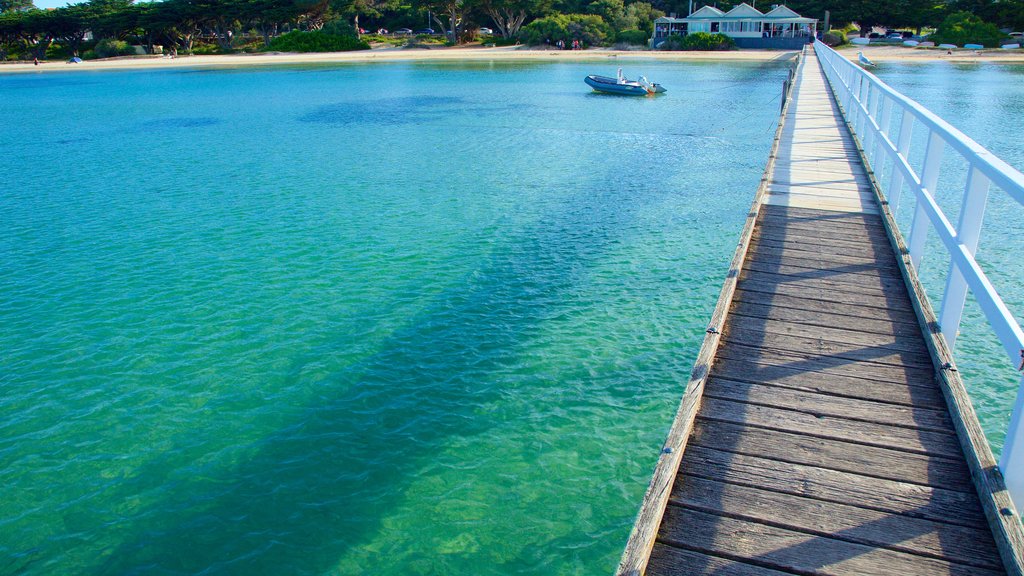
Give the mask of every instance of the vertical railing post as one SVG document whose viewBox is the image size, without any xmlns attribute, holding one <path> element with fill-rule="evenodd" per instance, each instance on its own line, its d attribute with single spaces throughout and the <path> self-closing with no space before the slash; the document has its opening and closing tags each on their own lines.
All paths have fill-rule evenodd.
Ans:
<svg viewBox="0 0 1024 576">
<path fill-rule="evenodd" d="M 943 155 L 944 143 L 940 135 L 932 130 L 929 137 L 926 149 L 922 173 L 921 190 L 916 191 L 917 206 L 912 222 L 909 243 L 909 249 L 912 263 L 915 269 L 919 268 L 923 254 L 929 223 L 925 209 L 924 194 L 928 193 L 934 198 Z"/>
<path fill-rule="evenodd" d="M 873 135 L 871 127 L 872 109 L 872 100 L 873 92 L 871 82 L 862 74 L 864 89 L 864 97 L 863 101 L 866 112 L 862 116 L 860 134 L 862 146 L 865 151 L 870 150 Z"/>
<path fill-rule="evenodd" d="M 904 107 L 902 117 L 899 139 L 897 145 L 897 151 L 899 155 L 905 159 L 909 157 L 909 149 L 912 137 L 914 116 Z M 887 192 L 891 210 L 894 214 L 897 212 L 903 186 L 903 173 L 896 165 L 898 159 L 894 159 L 893 173 L 891 177 L 889 189 Z"/>
<path fill-rule="evenodd" d="M 964 193 L 957 230 L 957 240 L 972 257 L 975 253 L 978 246 L 990 184 L 989 180 L 977 167 L 971 167 Z M 954 349 L 968 287 L 965 279 L 955 261 L 951 260 L 950 269 L 947 275 L 947 282 L 940 311 L 939 322 L 942 332 L 950 349 Z"/>
<path fill-rule="evenodd" d="M 891 120 L 892 110 L 894 106 L 893 100 L 883 96 L 883 101 L 881 118 L 879 124 L 880 136 L 877 140 L 872 157 L 872 163 L 876 172 L 880 174 L 882 166 L 884 163 L 884 156 L 882 156 L 884 141 L 881 135 L 889 136 L 889 127 Z"/>
<path fill-rule="evenodd" d="M 1021 425 L 1022 411 L 1024 411 L 1024 378 L 1022 378 L 1017 394 L 999 463 L 999 467 L 1003 474 L 1006 486 L 1013 501 L 1019 506 L 1024 504 L 1024 437 L 1024 429 Z"/>
</svg>

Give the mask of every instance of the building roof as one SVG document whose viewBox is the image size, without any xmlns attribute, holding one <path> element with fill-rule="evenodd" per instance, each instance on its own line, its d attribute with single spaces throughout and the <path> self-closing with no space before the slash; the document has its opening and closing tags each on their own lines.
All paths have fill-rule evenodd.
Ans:
<svg viewBox="0 0 1024 576">
<path fill-rule="evenodd" d="M 784 5 L 779 5 L 766 13 L 762 13 L 755 8 L 744 2 L 736 6 L 726 14 L 714 6 L 704 6 L 688 16 L 684 18 L 661 17 L 656 19 L 655 23 L 675 23 L 699 21 L 751 20 L 764 22 L 810 24 L 818 21 L 815 19 L 803 17 Z"/>
<path fill-rule="evenodd" d="M 731 10 L 725 14 L 725 17 L 732 18 L 759 18 L 763 16 L 762 12 L 744 2 L 736 6 Z"/>
<path fill-rule="evenodd" d="M 690 19 L 706 19 L 719 18 L 725 15 L 725 13 L 715 7 L 709 6 L 705 6 L 690 14 L 687 18 Z"/>
</svg>

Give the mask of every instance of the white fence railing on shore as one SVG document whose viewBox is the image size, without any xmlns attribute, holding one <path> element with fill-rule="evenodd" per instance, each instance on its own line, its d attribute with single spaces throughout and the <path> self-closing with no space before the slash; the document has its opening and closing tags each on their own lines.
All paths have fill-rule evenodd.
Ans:
<svg viewBox="0 0 1024 576">
<path fill-rule="evenodd" d="M 1024 332 L 975 260 L 990 186 L 995 185 L 1018 203 L 1024 206 L 1024 174 L 1010 166 L 939 117 L 818 41 L 814 47 L 824 71 L 876 175 L 880 177 L 883 167 L 889 167 L 889 178 L 879 183 L 892 211 L 896 212 L 904 185 L 916 196 L 916 206 L 907 243 L 914 268 L 920 265 L 929 229 L 937 233 L 951 260 L 938 318 L 942 334 L 951 350 L 955 343 L 968 290 L 972 293 L 1013 365 L 1024 368 Z M 1014 405 L 999 466 L 1003 473 L 1010 495 L 1019 509 L 1024 508 L 1024 385 L 1022 378 Z M 966 162 L 968 173 L 957 226 L 953 226 L 936 201 L 935 196 L 943 155 L 948 150 L 958 155 Z M 909 161 L 913 132 L 922 129 L 926 131 L 924 158 L 920 175 Z M 894 121 L 897 114 L 902 118 L 898 123 Z"/>
</svg>

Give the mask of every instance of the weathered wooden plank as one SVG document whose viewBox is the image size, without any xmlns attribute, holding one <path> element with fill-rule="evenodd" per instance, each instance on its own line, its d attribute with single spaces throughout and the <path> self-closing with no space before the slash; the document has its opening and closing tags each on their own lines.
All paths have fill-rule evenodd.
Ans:
<svg viewBox="0 0 1024 576">
<path fill-rule="evenodd" d="M 985 528 L 971 528 L 801 497 L 692 476 L 679 478 L 673 489 L 670 503 L 708 513 L 729 516 L 744 520 L 870 546 L 876 546 L 963 564 L 998 570 L 1001 564 L 991 533 Z"/>
<path fill-rule="evenodd" d="M 730 318 L 730 329 L 734 331 L 747 330 L 818 341 L 825 341 L 865 347 L 881 346 L 887 349 L 915 353 L 924 358 L 928 358 L 924 348 L 921 335 L 917 333 L 896 332 L 891 330 L 886 334 L 855 329 L 860 325 L 857 318 L 843 317 L 843 323 L 832 327 L 820 326 L 810 326 L 806 324 L 741 315 Z"/>
<path fill-rule="evenodd" d="M 804 310 L 808 312 L 844 316 L 875 319 L 918 326 L 917 319 L 914 313 L 909 307 L 900 310 L 883 308 L 859 306 L 840 302 L 806 299 L 784 294 L 767 294 L 763 292 L 747 291 L 741 287 L 734 295 L 734 302 L 747 302 L 794 310 Z"/>
<path fill-rule="evenodd" d="M 988 526 L 976 495 L 838 471 L 721 451 L 695 445 L 686 450 L 680 469 L 684 474 L 843 504 L 963 526 L 984 528 Z"/>
<path fill-rule="evenodd" d="M 938 388 L 933 385 L 925 386 L 911 386 L 895 381 L 877 381 L 854 376 L 831 374 L 824 372 L 754 362 L 744 358 L 736 359 L 725 358 L 720 354 L 712 368 L 712 377 L 744 382 L 763 384 L 795 390 L 849 398 L 868 400 L 911 407 L 926 408 L 945 412 L 946 408 L 944 399 Z"/>
<path fill-rule="evenodd" d="M 762 364 L 826 374 L 871 379 L 885 383 L 894 382 L 911 386 L 936 387 L 934 372 L 931 368 L 851 362 L 847 359 L 832 357 L 823 357 L 807 351 L 794 351 L 764 350 L 754 347 L 746 346 L 733 342 L 727 342 L 719 351 L 718 359 L 745 360 Z"/>
<path fill-rule="evenodd" d="M 867 246 L 877 249 L 884 249 L 891 252 L 891 247 L 883 231 L 872 229 L 869 233 L 866 229 L 860 231 L 849 229 L 838 234 L 834 231 L 825 228 L 812 230 L 782 225 L 758 227 L 754 237 L 759 240 L 763 239 L 778 242 L 798 242 L 806 245 L 824 248 L 837 247 L 844 247 L 854 250 L 860 250 Z"/>
<path fill-rule="evenodd" d="M 731 315 L 741 316 L 777 322 L 786 322 L 808 327 L 822 327 L 841 326 L 845 329 L 879 335 L 887 334 L 898 335 L 902 337 L 909 337 L 914 334 L 920 339 L 920 329 L 915 325 L 908 323 L 895 323 L 887 319 L 879 319 L 840 315 L 809 310 L 779 307 L 765 304 L 734 301 Z"/>
<path fill-rule="evenodd" d="M 884 298 L 892 298 L 895 290 L 904 290 L 903 286 L 896 280 L 879 276 L 874 277 L 862 275 L 854 280 L 823 274 L 814 275 L 810 274 L 782 274 L 777 271 L 778 265 L 774 263 L 768 263 L 762 260 L 752 261 L 752 265 L 746 268 L 740 278 L 741 282 L 750 281 L 768 284 L 784 284 L 815 289 L 824 289 L 836 293 L 834 299 L 841 302 L 845 294 L 868 295 Z"/>
<path fill-rule="evenodd" d="M 862 292 L 859 288 L 863 286 L 871 286 L 877 288 L 884 287 L 891 290 L 901 290 L 906 289 L 898 283 L 899 279 L 887 274 L 882 274 L 866 265 L 849 265 L 824 269 L 817 269 L 788 262 L 774 262 L 762 260 L 750 260 L 745 268 L 746 272 L 758 272 L 778 275 L 784 277 L 791 277 L 797 280 L 806 279 L 820 279 L 832 282 L 847 292 Z M 907 316 L 913 318 L 913 314 Z"/>
<path fill-rule="evenodd" d="M 825 302 L 836 302 L 835 294 L 832 290 L 801 286 L 785 283 L 776 283 L 748 280 L 739 285 L 740 290 L 765 294 L 764 298 L 769 299 L 775 295 L 788 296 L 800 299 L 807 299 Z M 847 293 L 838 304 L 842 304 L 876 308 L 884 310 L 891 308 L 901 312 L 912 312 L 911 306 L 905 301 L 894 296 L 884 297 L 851 293 Z"/>
<path fill-rule="evenodd" d="M 735 381 L 713 376 L 706 385 L 704 396 L 804 412 L 816 416 L 829 416 L 873 423 L 954 434 L 952 424 L 944 410 L 899 405 L 786 388 L 766 384 Z"/>
<path fill-rule="evenodd" d="M 875 263 L 880 271 L 897 269 L 895 263 L 881 260 L 875 260 L 869 257 L 854 254 L 848 255 L 825 254 L 809 250 L 803 250 L 796 247 L 781 248 L 774 246 L 759 243 L 751 248 L 751 257 L 770 262 L 785 262 L 791 259 L 812 264 L 817 267 L 834 267 L 844 265 L 857 265 L 867 263 Z"/>
<path fill-rule="evenodd" d="M 811 244 L 794 240 L 780 239 L 769 237 L 761 237 L 756 240 L 756 249 L 755 254 L 762 255 L 769 253 L 774 254 L 789 255 L 797 257 L 806 257 L 810 253 L 814 259 L 826 261 L 863 263 L 870 262 L 874 264 L 885 263 L 887 268 L 896 268 L 895 263 L 884 247 L 877 247 L 869 245 L 853 250 L 847 248 L 843 246 L 832 246 L 817 244 Z"/>
<path fill-rule="evenodd" d="M 766 220 L 757 230 L 757 238 L 764 237 L 798 238 L 805 239 L 812 244 L 824 243 L 834 238 L 847 245 L 860 245 L 866 243 L 889 243 L 882 228 L 870 227 L 852 223 L 840 226 L 833 226 L 829 223 L 816 223 L 786 222 L 779 220 Z"/>
<path fill-rule="evenodd" d="M 718 450 L 831 469 L 864 475 L 970 493 L 974 490 L 966 465 L 961 461 L 909 453 L 895 450 L 756 427 L 747 427 L 723 421 L 710 421 L 698 416 L 689 445 L 699 445 Z"/>
<path fill-rule="evenodd" d="M 855 361 L 894 365 L 910 365 L 918 367 L 928 367 L 932 360 L 925 354 L 918 351 L 906 351 L 883 345 L 864 345 L 824 340 L 811 337 L 802 337 L 779 334 L 729 325 L 726 334 L 731 342 L 751 346 L 787 351 L 812 351 L 824 356 L 830 356 Z"/>
<path fill-rule="evenodd" d="M 785 576 L 792 573 L 773 570 L 755 565 L 743 563 L 676 547 L 659 542 L 653 549 L 646 573 L 647 576 Z"/>
<path fill-rule="evenodd" d="M 835 576 L 861 575 L 884 576 L 911 576 L 922 575 L 993 576 L 1001 572 L 983 568 L 952 563 L 936 559 L 824 537 L 707 513 L 671 504 L 666 514 L 667 525 L 660 535 L 660 540 L 694 550 L 757 564 L 770 568 L 796 573 Z"/>
<path fill-rule="evenodd" d="M 854 252 L 873 254 L 878 254 L 880 258 L 891 258 L 891 248 L 888 243 L 872 237 L 862 237 L 851 239 L 844 233 L 842 238 L 835 239 L 828 237 L 836 233 L 829 231 L 819 231 L 820 236 L 815 237 L 812 232 L 775 227 L 777 228 L 758 228 L 762 233 L 755 237 L 755 241 L 759 243 L 771 243 L 776 246 L 803 246 L 806 250 L 827 253 L 848 254 Z M 902 280 L 897 273 L 891 276 Z"/>
<path fill-rule="evenodd" d="M 956 437 L 946 433 L 917 430 L 825 416 L 816 416 L 803 412 L 750 404 L 709 397 L 703 400 L 701 415 L 705 419 L 733 423 L 850 442 L 921 454 L 957 459 L 963 458 Z"/>
<path fill-rule="evenodd" d="M 767 223 L 773 220 L 796 223 L 801 222 L 827 223 L 831 226 L 854 224 L 858 226 L 869 226 L 884 227 L 878 215 L 862 215 L 839 213 L 819 210 L 795 208 L 788 209 L 776 207 L 764 210 L 760 216 L 761 223 Z"/>
</svg>

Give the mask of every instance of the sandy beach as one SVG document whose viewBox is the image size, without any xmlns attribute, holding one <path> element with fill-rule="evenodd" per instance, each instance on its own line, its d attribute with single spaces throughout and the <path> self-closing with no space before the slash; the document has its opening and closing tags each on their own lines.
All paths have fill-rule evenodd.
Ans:
<svg viewBox="0 0 1024 576">
<path fill-rule="evenodd" d="M 596 61 L 612 59 L 670 61 L 758 61 L 791 60 L 797 52 L 756 50 L 716 52 L 619 51 L 608 49 L 594 49 L 581 51 L 532 49 L 523 47 L 491 47 L 469 47 L 417 49 L 386 48 L 366 51 L 327 53 L 283 53 L 183 56 L 172 59 L 156 56 L 143 56 L 85 61 L 79 64 L 71 64 L 61 61 L 40 62 L 38 67 L 29 62 L 0 62 L 0 72 L 34 72 L 192 67 L 231 67 L 288 64 L 359 63 L 391 61 L 420 61 L 425 60 L 446 61 Z"/>
<path fill-rule="evenodd" d="M 166 57 L 154 56 L 139 56 L 87 61 L 73 65 L 62 61 L 41 62 L 37 67 L 30 62 L 0 62 L 0 72 L 54 72 L 95 70 L 178 68 L 185 67 L 226 67 L 305 64 L 354 63 L 392 61 L 598 61 L 610 59 L 661 61 L 758 61 L 789 60 L 795 57 L 795 51 L 745 50 L 722 52 L 623 51 L 608 49 L 593 49 L 582 51 L 554 50 L 520 47 L 490 47 L 471 46 L 448 48 L 384 48 L 365 51 L 329 53 L 273 53 Z M 899 46 L 847 46 L 839 51 L 846 57 L 855 60 L 858 49 L 875 62 L 930 62 L 934 61 L 971 62 L 1024 63 L 1024 50 L 956 50 L 951 55 L 940 49 L 924 49 Z"/>
<path fill-rule="evenodd" d="M 851 60 L 856 60 L 858 51 L 863 51 L 864 55 L 875 62 L 922 62 L 945 61 L 962 63 L 973 62 L 1024 63 L 1024 49 L 1008 50 L 994 49 L 974 50 L 958 49 L 947 55 L 947 50 L 935 48 L 915 48 L 891 45 L 846 46 L 838 52 Z"/>
</svg>

